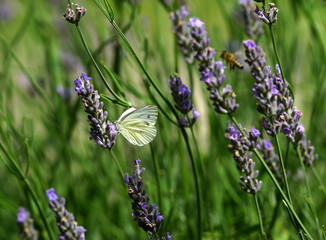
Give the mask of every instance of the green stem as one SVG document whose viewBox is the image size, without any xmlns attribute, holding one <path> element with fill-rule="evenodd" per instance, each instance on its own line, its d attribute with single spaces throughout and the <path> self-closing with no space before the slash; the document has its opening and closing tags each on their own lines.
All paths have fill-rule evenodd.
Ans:
<svg viewBox="0 0 326 240">
<path fill-rule="evenodd" d="M 98 56 L 103 50 L 106 46 L 115 40 L 117 36 L 115 35 L 109 38 L 101 43 L 93 53 L 93 56 Z M 129 21 L 123 28 L 122 26 L 122 30 L 124 33 L 128 31 L 131 27 L 134 22 L 135 18 L 138 15 L 136 14 L 137 8 L 133 6 L 132 11 L 129 17 Z"/>
<path fill-rule="evenodd" d="M 304 179 L 308 196 L 308 200 L 307 201 L 311 211 L 314 216 L 314 218 L 319 239 L 321 240 L 322 238 L 321 234 L 320 229 L 319 230 L 320 224 L 319 219 L 316 210 L 315 205 L 313 201 L 311 192 L 309 184 L 305 166 L 303 160 L 299 147 L 297 147 L 296 150 L 299 157 L 300 164 L 304 174 Z"/>
<path fill-rule="evenodd" d="M 293 205 L 290 192 L 288 183 L 287 179 L 287 175 L 285 166 L 283 158 L 283 155 L 281 151 L 281 147 L 280 147 L 278 135 L 275 135 L 276 149 L 277 147 L 278 155 L 280 160 L 282 176 L 284 183 L 287 196 L 292 206 L 294 206 Z M 289 214 L 289 215 L 291 219 L 293 224 L 296 226 L 297 226 L 296 221 L 294 220 L 292 215 L 290 211 Z M 289 146 L 288 144 L 288 149 L 286 150 L 289 150 Z"/>
<path fill-rule="evenodd" d="M 194 81 L 193 72 L 191 66 L 192 65 L 187 64 L 188 75 L 190 80 L 190 89 L 192 90 L 196 89 L 194 87 Z M 193 96 L 192 94 L 191 96 Z"/>
<path fill-rule="evenodd" d="M 198 217 L 197 220 L 197 236 L 199 240 L 201 239 L 202 231 L 202 219 L 201 200 L 201 193 L 197 167 L 195 162 L 191 148 L 189 141 L 189 139 L 184 127 L 180 127 L 181 129 L 182 134 L 185 141 L 186 142 L 187 150 L 189 154 L 192 166 L 192 169 L 194 177 L 196 192 Z"/>
<path fill-rule="evenodd" d="M 276 43 L 273 29 L 273 25 L 271 24 L 270 23 L 269 28 L 270 32 L 273 46 L 273 48 L 276 58 L 278 64 L 281 72 L 282 78 L 285 79 L 285 78 L 282 66 L 280 60 L 276 45 Z"/>
<path fill-rule="evenodd" d="M 0 147 L 3 152 L 6 156 L 12 165 L 15 169 L 16 173 L 18 173 L 18 176 L 20 180 L 24 183 L 27 188 L 28 191 L 32 197 L 33 200 L 36 206 L 41 217 L 42 221 L 51 240 L 54 240 L 53 234 L 49 225 L 46 219 L 46 217 L 42 208 L 38 200 L 40 198 L 38 198 L 29 181 L 25 176 L 21 170 L 19 166 L 15 160 L 8 154 L 4 147 L 2 143 L 0 141 Z"/>
<path fill-rule="evenodd" d="M 258 218 L 259 219 L 260 231 L 262 240 L 263 239 L 267 239 L 267 238 L 266 234 L 264 230 L 262 218 L 259 204 L 257 194 L 255 194 L 253 195 L 256 209 Z"/>
<path fill-rule="evenodd" d="M 278 65 L 279 66 L 282 77 L 283 80 L 287 82 L 290 93 L 294 101 L 294 94 L 292 86 L 286 79 L 284 73 L 281 62 L 280 61 L 279 55 L 277 50 L 275 38 L 273 29 L 273 25 L 271 24 L 269 24 L 269 28 L 272 41 L 274 53 L 275 53 L 276 58 Z"/>
<path fill-rule="evenodd" d="M 195 137 L 193 129 L 193 126 L 190 127 L 191 133 L 191 135 L 194 143 L 197 156 L 198 160 L 200 164 L 199 163 L 200 168 L 199 169 L 202 181 L 203 179 L 204 181 L 205 171 L 205 170 L 203 162 L 199 151 L 197 138 Z"/>
<path fill-rule="evenodd" d="M 324 182 L 322 181 L 314 166 L 312 164 L 311 168 L 315 177 L 317 180 L 319 184 L 319 188 L 325 196 L 326 198 L 326 191 Z"/>
<path fill-rule="evenodd" d="M 109 150 L 109 152 L 110 152 L 114 162 L 116 166 L 117 167 L 120 174 L 122 178 L 123 181 L 124 177 L 124 173 L 121 166 L 114 153 L 112 150 Z"/>
<path fill-rule="evenodd" d="M 270 222 L 267 232 L 267 235 L 271 235 L 271 233 L 275 225 L 277 219 L 279 215 L 279 208 L 282 201 L 281 202 L 281 198 L 279 194 L 276 194 L 276 205 L 273 212 L 272 219 Z"/>
<path fill-rule="evenodd" d="M 154 165 L 155 175 L 157 186 L 158 203 L 162 212 L 164 212 L 163 209 L 162 200 L 161 191 L 161 187 L 159 173 L 160 170 L 157 159 L 156 160 L 154 149 L 152 145 L 153 144 L 150 144 L 150 148 L 153 161 Z"/>
<path fill-rule="evenodd" d="M 115 29 L 120 37 L 123 41 L 125 45 L 136 61 L 138 65 L 141 69 L 154 88 L 167 105 L 168 105 L 175 115 L 176 117 L 177 115 L 177 114 L 173 106 L 168 100 L 157 84 L 150 75 L 144 66 L 135 52 L 131 46 L 130 42 L 128 40 L 119 27 L 116 23 L 115 21 L 111 21 L 112 25 Z"/>
<path fill-rule="evenodd" d="M 293 205 L 290 192 L 288 183 L 287 178 L 286 170 L 285 167 L 283 157 L 281 150 L 280 144 L 279 142 L 278 135 L 275 135 L 276 146 L 278 153 L 278 154 L 280 161 L 282 173 L 286 191 L 288 198 L 291 204 L 292 205 Z"/>
<path fill-rule="evenodd" d="M 269 175 L 277 189 L 280 193 L 286 206 L 292 214 L 295 219 L 305 233 L 306 235 L 309 239 L 313 239 L 298 216 L 290 202 L 286 195 L 279 184 L 273 173 L 272 173 L 264 159 L 262 157 L 258 150 L 259 149 L 254 148 L 253 151 Z M 230 114 L 228 115 L 231 120 L 238 128 L 242 135 L 246 138 L 246 136 L 241 127 L 235 118 Z"/>
<path fill-rule="evenodd" d="M 79 35 L 86 50 L 94 65 L 102 80 L 105 85 L 109 91 L 118 101 L 118 103 L 126 107 L 130 107 L 131 105 L 130 103 L 123 99 L 113 91 L 107 82 L 104 76 L 96 62 L 92 55 L 92 54 L 89 49 L 82 32 L 80 27 L 77 23 L 76 26 L 76 28 Z"/>
</svg>

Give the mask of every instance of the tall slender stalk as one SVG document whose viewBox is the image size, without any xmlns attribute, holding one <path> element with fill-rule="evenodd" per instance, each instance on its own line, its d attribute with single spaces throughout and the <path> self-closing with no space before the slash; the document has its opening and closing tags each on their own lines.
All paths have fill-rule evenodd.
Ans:
<svg viewBox="0 0 326 240">
<path fill-rule="evenodd" d="M 273 50 L 278 64 L 279 66 L 282 77 L 282 79 L 288 83 L 288 87 L 291 95 L 294 101 L 294 94 L 292 86 L 286 79 L 284 73 L 283 69 L 279 56 L 276 45 L 276 43 L 273 29 L 273 25 L 271 24 L 269 24 L 269 28 L 272 41 L 273 46 Z"/>
<path fill-rule="evenodd" d="M 124 177 L 124 173 L 121 166 L 114 153 L 112 150 L 109 150 L 109 151 L 116 166 L 117 167 L 123 181 Z"/>
<path fill-rule="evenodd" d="M 263 221 L 262 218 L 259 204 L 257 194 L 254 194 L 253 197 L 254 197 L 254 201 L 257 213 L 257 214 L 259 221 L 260 228 L 261 238 L 263 239 L 267 239 L 266 233 L 265 233 L 263 225 Z"/>
<path fill-rule="evenodd" d="M 304 174 L 304 179 L 306 187 L 306 189 L 308 197 L 307 201 L 311 211 L 314 217 L 315 222 L 316 226 L 316 229 L 318 233 L 319 240 L 322 240 L 322 237 L 320 229 L 320 224 L 318 216 L 316 210 L 315 205 L 313 201 L 311 192 L 308 180 L 308 178 L 305 165 L 304 166 L 303 158 L 300 151 L 299 147 L 297 147 L 296 152 L 297 150 L 297 154 L 299 157 L 300 164 Z"/>
<path fill-rule="evenodd" d="M 317 180 L 319 184 L 319 189 L 321 190 L 325 197 L 326 197 L 326 191 L 325 184 L 321 179 L 319 175 L 314 166 L 313 164 L 311 167 L 311 168 L 315 177 Z"/>
<path fill-rule="evenodd" d="M 197 236 L 199 240 L 201 239 L 202 231 L 202 220 L 201 193 L 200 183 L 199 181 L 197 165 L 196 164 L 193 155 L 189 141 L 189 139 L 186 131 L 184 127 L 180 127 L 183 137 L 186 143 L 188 153 L 189 153 L 190 158 L 192 166 L 192 169 L 194 177 L 196 191 L 197 201 L 197 208 L 198 214 L 197 225 L 198 229 L 197 232 Z"/>
<path fill-rule="evenodd" d="M 277 50 L 275 38 L 273 29 L 273 25 L 271 24 L 269 24 L 269 28 L 272 41 L 274 53 L 281 72 L 282 77 L 285 81 L 285 78 L 281 62 L 280 61 L 279 55 Z"/>
<path fill-rule="evenodd" d="M 282 173 L 286 191 L 288 198 L 291 204 L 293 206 L 291 196 L 287 179 L 287 176 L 285 167 L 283 157 L 281 150 L 281 148 L 279 142 L 278 135 L 275 135 L 274 139 L 275 139 L 277 151 L 278 151 L 278 154 L 280 161 Z"/>
<path fill-rule="evenodd" d="M 150 148 L 153 161 L 155 173 L 156 182 L 157 186 L 158 203 L 159 206 L 161 206 L 161 211 L 164 212 L 162 209 L 163 209 L 162 199 L 161 186 L 159 174 L 160 169 L 158 163 L 157 159 L 156 158 L 154 153 L 155 153 L 154 149 L 152 145 L 153 144 L 150 144 Z"/>
</svg>

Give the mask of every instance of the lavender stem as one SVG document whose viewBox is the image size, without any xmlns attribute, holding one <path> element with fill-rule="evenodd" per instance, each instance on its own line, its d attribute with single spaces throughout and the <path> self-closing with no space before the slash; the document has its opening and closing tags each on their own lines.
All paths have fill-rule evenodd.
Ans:
<svg viewBox="0 0 326 240">
<path fill-rule="evenodd" d="M 190 157 L 195 184 L 197 201 L 196 200 L 197 206 L 197 229 L 198 227 L 197 234 L 198 240 L 201 240 L 202 238 L 202 218 L 201 195 L 200 185 L 199 182 L 198 171 L 194 158 L 190 145 L 188 136 L 186 131 L 184 127 L 180 127 L 182 134 L 186 143 L 187 149 Z"/>
<path fill-rule="evenodd" d="M 109 151 L 117 168 L 118 168 L 120 174 L 122 178 L 123 181 L 124 178 L 124 173 L 121 166 L 114 153 L 111 148 L 110 150 L 109 148 Z M 123 185 L 125 185 L 124 181 L 123 183 L 122 181 Z"/>
<path fill-rule="evenodd" d="M 274 138 L 276 142 L 276 146 L 278 153 L 278 154 L 280 161 L 282 173 L 285 186 L 287 195 L 289 200 L 291 204 L 292 205 L 293 205 L 289 188 L 286 171 L 283 158 L 281 151 L 280 142 L 279 144 L 278 134 L 276 134 Z"/>
<path fill-rule="evenodd" d="M 311 167 L 314 175 L 317 180 L 319 184 L 319 189 L 321 190 L 325 197 L 326 197 L 326 191 L 325 184 L 321 179 L 319 175 L 314 166 L 313 164 Z"/>
<path fill-rule="evenodd" d="M 262 240 L 263 239 L 267 239 L 267 238 L 266 234 L 264 230 L 262 218 L 259 204 L 257 194 L 255 194 L 253 195 L 254 199 L 255 205 L 257 211 L 257 215 L 259 220 L 260 230 Z"/>
<path fill-rule="evenodd" d="M 161 191 L 161 187 L 159 173 L 160 171 L 158 162 L 155 156 L 155 152 L 152 144 L 150 142 L 150 148 L 153 161 L 154 167 L 155 175 L 157 186 L 158 203 L 159 206 L 161 206 L 161 211 L 163 212 L 162 196 Z"/>
<path fill-rule="evenodd" d="M 306 167 L 301 153 L 299 147 L 297 147 L 296 152 L 297 150 L 297 154 L 299 157 L 299 161 L 304 174 L 304 179 L 306 187 L 306 189 L 308 197 L 307 204 L 308 204 L 311 211 L 314 216 L 314 218 L 316 226 L 316 231 L 317 229 L 319 239 L 322 240 L 321 231 L 320 232 L 319 227 L 320 225 L 319 220 L 313 200 L 310 188 L 306 171 Z"/>
</svg>

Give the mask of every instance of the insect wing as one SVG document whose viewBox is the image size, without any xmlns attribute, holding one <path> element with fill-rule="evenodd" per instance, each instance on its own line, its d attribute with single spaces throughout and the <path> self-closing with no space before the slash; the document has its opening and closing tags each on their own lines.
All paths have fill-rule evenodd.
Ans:
<svg viewBox="0 0 326 240">
<path fill-rule="evenodd" d="M 155 138 L 157 131 L 154 125 L 155 125 L 157 119 L 158 111 L 156 106 L 149 105 L 139 109 L 131 108 L 125 111 L 119 118 L 117 122 L 119 132 L 131 143 L 135 145 L 142 146 L 149 143 Z"/>
<path fill-rule="evenodd" d="M 131 143 L 138 146 L 142 146 L 147 144 L 150 142 L 155 138 L 157 131 L 154 125 L 148 125 L 144 122 L 140 121 L 129 121 L 126 123 L 122 122 L 120 129 L 120 133 Z"/>
<path fill-rule="evenodd" d="M 127 110 L 119 117 L 118 122 L 122 123 L 122 122 L 134 120 L 138 120 L 147 122 L 150 124 L 155 125 L 157 119 L 158 111 L 157 106 L 151 105 L 149 105 L 142 108 L 137 109 L 135 108 L 134 107 Z"/>
</svg>

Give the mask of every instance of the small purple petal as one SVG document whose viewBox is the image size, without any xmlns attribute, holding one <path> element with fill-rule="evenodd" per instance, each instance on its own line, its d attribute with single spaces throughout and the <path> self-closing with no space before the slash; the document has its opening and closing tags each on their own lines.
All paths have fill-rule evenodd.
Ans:
<svg viewBox="0 0 326 240">
<path fill-rule="evenodd" d="M 58 197 L 56 193 L 54 188 L 53 188 L 46 190 L 46 193 L 47 197 L 50 201 L 54 201 L 58 200 Z"/>
</svg>

